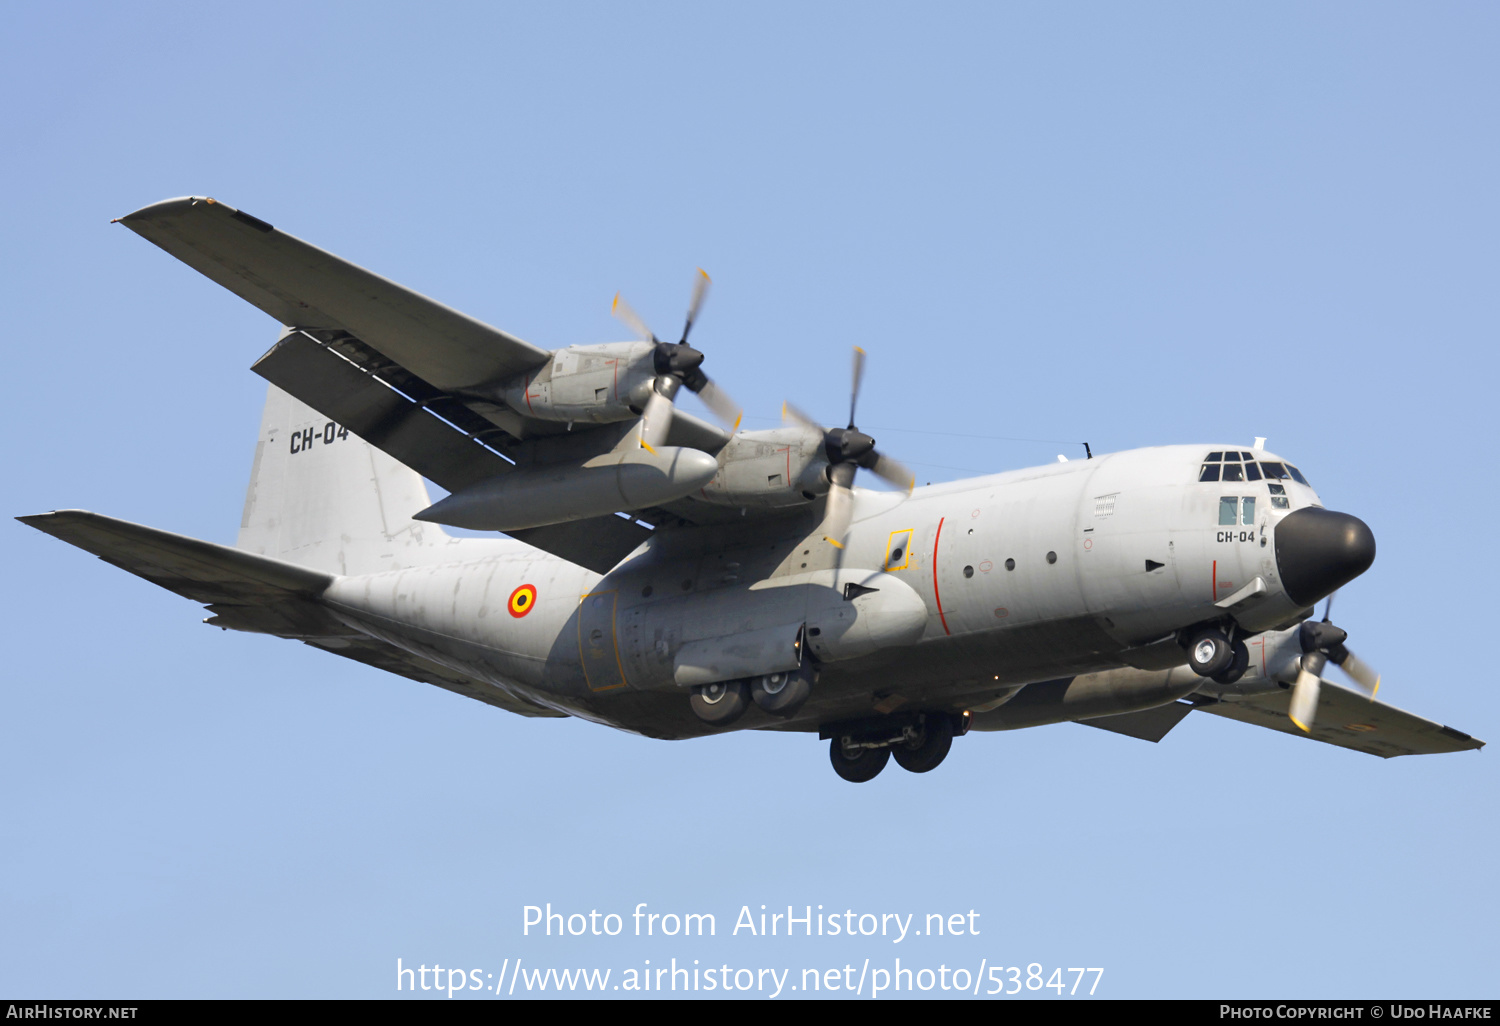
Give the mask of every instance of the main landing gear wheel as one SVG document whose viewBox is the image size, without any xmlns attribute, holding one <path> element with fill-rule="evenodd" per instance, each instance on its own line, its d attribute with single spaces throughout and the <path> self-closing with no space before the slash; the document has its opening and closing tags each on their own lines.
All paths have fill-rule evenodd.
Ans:
<svg viewBox="0 0 1500 1026">
<path fill-rule="evenodd" d="M 696 686 L 690 698 L 690 705 L 695 715 L 704 722 L 714 726 L 726 726 L 738 719 L 749 706 L 749 689 L 745 681 L 731 681 Z"/>
<path fill-rule="evenodd" d="M 889 748 L 869 749 L 865 748 L 843 749 L 840 737 L 834 737 L 831 741 L 830 752 L 831 762 L 836 773 L 844 780 L 857 783 L 869 781 L 879 774 L 889 760 L 891 752 Z"/>
<path fill-rule="evenodd" d="M 927 714 L 920 737 L 915 743 L 897 744 L 892 749 L 896 762 L 905 770 L 916 773 L 924 773 L 936 768 L 944 759 L 951 749 L 954 733 L 952 721 L 946 714 Z"/>
<path fill-rule="evenodd" d="M 812 666 L 806 665 L 795 670 L 764 675 L 754 679 L 750 686 L 750 698 L 763 712 L 782 718 L 789 718 L 795 715 L 810 696 L 815 673 Z"/>
<path fill-rule="evenodd" d="M 1250 658 L 1247 646 L 1242 641 L 1236 640 L 1232 645 L 1233 656 L 1228 668 L 1211 678 L 1214 682 L 1226 685 L 1235 683 L 1244 675 L 1249 666 Z"/>
<path fill-rule="evenodd" d="M 1235 654 L 1227 637 L 1219 629 L 1209 628 L 1200 631 L 1193 635 L 1187 646 L 1189 667 L 1198 675 L 1211 678 L 1228 670 Z"/>
</svg>

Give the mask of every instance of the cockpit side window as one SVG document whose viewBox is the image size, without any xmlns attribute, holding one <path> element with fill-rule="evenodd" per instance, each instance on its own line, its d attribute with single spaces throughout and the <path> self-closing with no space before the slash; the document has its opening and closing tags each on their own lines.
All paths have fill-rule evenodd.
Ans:
<svg viewBox="0 0 1500 1026">
<path fill-rule="evenodd" d="M 1297 467 L 1287 462 L 1286 466 L 1293 479 L 1299 483 L 1305 485 L 1309 484 L 1304 476 Z"/>
<path fill-rule="evenodd" d="M 1273 509 L 1289 509 L 1289 499 L 1286 494 L 1284 486 L 1276 483 L 1271 483 L 1268 485 L 1271 495 L 1271 501 Z"/>
<path fill-rule="evenodd" d="M 1283 463 L 1261 461 L 1260 467 L 1265 476 L 1269 480 L 1285 480 L 1290 478 Z"/>
</svg>

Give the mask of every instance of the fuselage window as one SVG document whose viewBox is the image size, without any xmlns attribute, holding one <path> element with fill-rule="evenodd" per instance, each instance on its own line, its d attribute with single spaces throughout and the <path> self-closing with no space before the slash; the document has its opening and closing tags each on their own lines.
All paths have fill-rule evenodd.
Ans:
<svg viewBox="0 0 1500 1026">
<path fill-rule="evenodd" d="M 1220 498 L 1218 522 L 1220 526 L 1233 526 L 1237 523 L 1238 515 L 1239 498 L 1235 496 L 1224 496 Z"/>
<path fill-rule="evenodd" d="M 1286 494 L 1284 486 L 1274 483 L 1268 485 L 1271 495 L 1271 501 L 1273 509 L 1289 509 L 1289 500 Z"/>
<path fill-rule="evenodd" d="M 1252 496 L 1242 498 L 1242 524 L 1246 526 L 1253 526 L 1255 518 L 1255 509 L 1256 499 Z"/>
</svg>

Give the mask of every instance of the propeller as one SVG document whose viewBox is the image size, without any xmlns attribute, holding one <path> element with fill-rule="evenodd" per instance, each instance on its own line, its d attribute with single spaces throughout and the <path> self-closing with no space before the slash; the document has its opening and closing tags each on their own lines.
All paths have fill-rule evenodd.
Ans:
<svg viewBox="0 0 1500 1026">
<path fill-rule="evenodd" d="M 855 413 L 865 361 L 865 350 L 854 346 L 850 415 L 848 428 L 827 429 L 789 403 L 783 403 L 783 418 L 793 420 L 821 436 L 829 466 L 828 476 L 830 486 L 823 527 L 823 539 L 841 550 L 852 519 L 853 503 L 852 485 L 858 468 L 868 469 L 883 479 L 909 492 L 914 486 L 914 475 L 902 464 L 876 451 L 876 440 L 855 427 Z"/>
<path fill-rule="evenodd" d="M 1323 668 L 1330 661 L 1338 665 L 1372 700 L 1378 692 L 1381 677 L 1374 668 L 1360 660 L 1344 645 L 1348 633 L 1333 625 L 1329 619 L 1332 601 L 1330 596 L 1323 621 L 1302 623 L 1299 633 L 1299 642 L 1304 652 L 1298 676 L 1293 689 L 1289 712 L 1292 722 L 1305 732 L 1309 731 L 1315 719 Z"/>
<path fill-rule="evenodd" d="M 687 340 L 712 280 L 700 267 L 694 286 L 681 339 L 676 343 L 662 343 L 635 311 L 617 293 L 612 304 L 612 314 L 629 327 L 641 340 L 651 342 L 654 347 L 653 359 L 656 378 L 642 417 L 640 439 L 642 445 L 652 451 L 666 440 L 674 410 L 673 400 L 681 386 L 698 395 L 713 414 L 736 431 L 742 416 L 742 409 L 701 370 L 704 353 L 687 345 Z"/>
</svg>

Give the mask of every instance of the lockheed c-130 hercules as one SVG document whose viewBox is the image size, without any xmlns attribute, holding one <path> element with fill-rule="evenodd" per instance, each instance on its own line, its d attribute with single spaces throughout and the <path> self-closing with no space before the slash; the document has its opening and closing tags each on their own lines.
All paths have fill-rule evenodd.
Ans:
<svg viewBox="0 0 1500 1026">
<path fill-rule="evenodd" d="M 618 297 L 615 310 L 638 340 L 543 350 L 351 264 L 210 197 L 160 201 L 118 221 L 273 317 L 284 331 L 252 368 L 270 383 L 236 546 L 221 546 L 83 511 L 63 510 L 19 519 L 209 608 L 209 625 L 286 637 L 531 717 L 575 716 L 652 737 L 677 740 L 740 728 L 818 732 L 844 780 L 871 780 L 891 759 L 915 773 L 936 768 L 958 735 L 1074 721 L 1157 742 L 1194 709 L 1385 757 L 1476 749 L 1484 742 L 1376 701 L 1379 678 L 1315 605 L 1372 565 L 1375 538 L 1356 516 L 1327 510 L 1299 468 L 1263 447 L 1223 442 L 1138 449 L 921 488 L 854 423 L 864 354 L 856 349 L 849 426 L 828 430 L 794 409 L 776 430 L 739 430 L 740 409 L 702 370 L 703 354 L 686 344 L 709 280 L 700 272 L 680 342 L 661 342 Z M 679 389 L 696 392 L 725 428 L 675 409 Z M 861 468 L 899 487 L 895 492 L 853 487 Z M 505 533 L 508 538 L 450 537 L 439 525 Z M 1353 688 L 1321 678 L 1328 662 L 1341 667 Z M 424 477 L 451 493 L 431 504 Z"/>
</svg>

